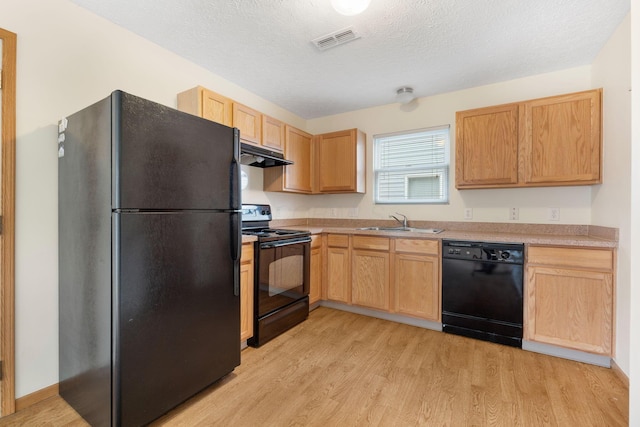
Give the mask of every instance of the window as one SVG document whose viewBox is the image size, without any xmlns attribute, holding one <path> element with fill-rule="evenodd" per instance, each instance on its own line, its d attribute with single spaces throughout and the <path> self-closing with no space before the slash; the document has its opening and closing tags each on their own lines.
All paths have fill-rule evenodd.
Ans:
<svg viewBox="0 0 640 427">
<path fill-rule="evenodd" d="M 400 204 L 419 203 L 448 203 L 449 139 L 449 125 L 439 127 L 389 134 L 374 136 L 374 183 L 375 203 L 381 204 L 386 203 Z"/>
</svg>

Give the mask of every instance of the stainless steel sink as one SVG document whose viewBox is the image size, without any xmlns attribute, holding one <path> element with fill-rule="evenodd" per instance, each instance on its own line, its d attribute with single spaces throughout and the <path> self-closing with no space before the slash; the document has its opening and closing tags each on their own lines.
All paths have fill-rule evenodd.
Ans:
<svg viewBox="0 0 640 427">
<path fill-rule="evenodd" d="M 403 227 L 362 227 L 355 230 L 368 231 L 396 231 L 411 232 L 431 234 L 436 234 L 444 231 L 443 229 L 433 228 L 425 228 Z"/>
</svg>

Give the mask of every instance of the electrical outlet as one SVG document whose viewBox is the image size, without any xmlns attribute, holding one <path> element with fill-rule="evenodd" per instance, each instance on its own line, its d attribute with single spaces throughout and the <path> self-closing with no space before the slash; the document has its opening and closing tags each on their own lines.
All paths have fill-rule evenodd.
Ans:
<svg viewBox="0 0 640 427">
<path fill-rule="evenodd" d="M 473 219 L 473 209 L 471 208 L 465 208 L 464 211 L 464 218 L 465 220 L 469 220 Z"/>
<path fill-rule="evenodd" d="M 549 208 L 548 213 L 548 219 L 552 221 L 558 221 L 560 220 L 559 215 L 560 217 L 560 212 L 559 208 Z"/>
<path fill-rule="evenodd" d="M 330 216 L 334 218 L 336 218 L 338 215 L 338 209 L 336 208 L 331 208 L 330 211 Z"/>
<path fill-rule="evenodd" d="M 519 208 L 515 207 L 511 207 L 509 211 L 509 219 L 512 220 L 518 220 L 519 218 Z"/>
</svg>

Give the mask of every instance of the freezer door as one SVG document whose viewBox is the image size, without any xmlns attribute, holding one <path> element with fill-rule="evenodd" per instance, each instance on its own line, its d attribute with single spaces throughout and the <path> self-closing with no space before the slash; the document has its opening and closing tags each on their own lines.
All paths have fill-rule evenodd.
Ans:
<svg viewBox="0 0 640 427">
<path fill-rule="evenodd" d="M 239 173 L 239 132 L 235 129 L 176 110 L 117 90 L 112 95 L 112 169 L 112 209 L 168 210 L 173 209 L 240 209 Z"/>
<path fill-rule="evenodd" d="M 240 362 L 240 330 L 239 297 L 234 294 L 234 277 L 238 277 L 239 264 L 232 259 L 230 223 L 235 214 L 200 212 L 186 213 L 114 213 L 114 332 L 114 420 L 117 425 L 140 425 L 148 423 L 232 371 Z"/>
</svg>

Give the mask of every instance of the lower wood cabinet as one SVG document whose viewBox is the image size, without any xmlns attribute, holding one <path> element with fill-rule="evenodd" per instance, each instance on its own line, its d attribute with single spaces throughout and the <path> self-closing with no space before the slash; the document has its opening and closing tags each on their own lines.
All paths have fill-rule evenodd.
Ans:
<svg viewBox="0 0 640 427">
<path fill-rule="evenodd" d="M 253 336 L 253 316 L 254 294 L 254 243 L 244 243 L 242 249 L 240 271 L 240 331 L 241 333 L 240 340 L 244 341 Z"/>
<path fill-rule="evenodd" d="M 326 284 L 327 299 L 340 302 L 351 303 L 351 289 L 349 235 L 339 234 L 329 234 L 327 237 L 327 273 L 325 278 Z"/>
<path fill-rule="evenodd" d="M 358 305 L 383 310 L 389 310 L 390 306 L 390 256 L 389 252 L 390 242 L 389 238 L 365 236 L 353 236 L 351 259 L 352 274 L 351 281 L 351 303 Z"/>
<path fill-rule="evenodd" d="M 396 313 L 438 322 L 440 321 L 441 309 L 439 241 L 435 240 L 403 239 L 395 239 L 395 249 L 393 253 L 393 278 L 394 300 L 393 308 Z"/>
<path fill-rule="evenodd" d="M 310 260 L 310 281 L 309 304 L 313 304 L 321 300 L 322 296 L 322 237 L 319 235 L 313 235 L 311 243 Z"/>
<path fill-rule="evenodd" d="M 615 251 L 606 249 L 565 248 L 530 246 L 527 252 L 526 285 L 525 338 L 530 340 L 598 354 L 611 356 L 613 343 L 614 299 L 614 269 Z"/>
</svg>

